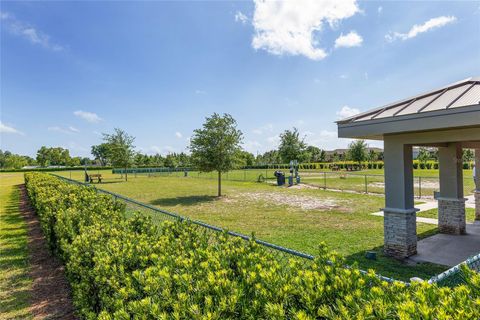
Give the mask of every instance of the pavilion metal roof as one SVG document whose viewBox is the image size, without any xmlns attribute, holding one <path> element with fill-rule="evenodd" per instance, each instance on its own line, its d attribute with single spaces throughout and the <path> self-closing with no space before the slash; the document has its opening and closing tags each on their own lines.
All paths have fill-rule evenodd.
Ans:
<svg viewBox="0 0 480 320">
<path fill-rule="evenodd" d="M 390 120 L 400 120 L 405 117 L 410 118 L 416 115 L 426 116 L 428 113 L 437 114 L 443 111 L 450 113 L 459 108 L 470 106 L 480 106 L 480 77 L 472 77 L 435 90 L 406 99 L 378 108 L 347 118 L 336 122 L 340 125 L 347 124 L 359 124 L 365 121 L 371 122 Z"/>
</svg>

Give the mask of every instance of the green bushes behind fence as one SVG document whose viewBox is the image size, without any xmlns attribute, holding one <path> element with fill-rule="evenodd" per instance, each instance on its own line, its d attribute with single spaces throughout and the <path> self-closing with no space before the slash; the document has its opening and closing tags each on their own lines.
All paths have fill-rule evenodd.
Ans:
<svg viewBox="0 0 480 320">
<path fill-rule="evenodd" d="M 364 276 L 357 268 L 344 268 L 344 260 L 321 247 L 314 262 L 304 265 L 293 259 L 287 264 L 281 264 L 269 251 L 253 242 L 231 237 L 224 233 L 206 234 L 205 230 L 188 222 L 167 222 L 158 228 L 146 217 L 124 211 L 125 207 L 108 196 L 97 194 L 93 188 L 70 185 L 46 174 L 38 173 L 26 173 L 25 178 L 28 195 L 38 215 L 50 248 L 63 259 L 73 292 L 74 303 L 81 317 L 88 319 L 354 319 L 477 319 L 480 312 L 480 275 L 467 269 L 463 269 L 466 284 L 453 288 L 442 288 L 423 282 L 408 286 L 400 282 L 388 283 L 377 278 L 373 272 Z"/>
</svg>

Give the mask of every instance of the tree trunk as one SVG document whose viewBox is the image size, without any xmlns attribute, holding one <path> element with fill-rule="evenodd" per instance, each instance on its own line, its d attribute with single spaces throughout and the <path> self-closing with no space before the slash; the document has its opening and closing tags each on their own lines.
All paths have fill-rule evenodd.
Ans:
<svg viewBox="0 0 480 320">
<path fill-rule="evenodd" d="M 128 181 L 127 174 L 127 168 L 125 168 L 125 181 Z"/>
<path fill-rule="evenodd" d="M 218 197 L 221 197 L 221 171 L 218 171 Z"/>
</svg>

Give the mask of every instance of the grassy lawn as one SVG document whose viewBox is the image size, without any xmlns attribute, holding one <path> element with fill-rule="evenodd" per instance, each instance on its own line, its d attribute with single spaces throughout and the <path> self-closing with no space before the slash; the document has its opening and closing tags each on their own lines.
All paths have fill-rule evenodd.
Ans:
<svg viewBox="0 0 480 320">
<path fill-rule="evenodd" d="M 395 278 L 406 279 L 413 276 L 427 278 L 444 270 L 445 267 L 423 264 L 412 267 L 382 255 L 383 233 L 383 218 L 369 215 L 383 207 L 384 199 L 378 196 L 327 191 L 308 188 L 281 188 L 265 183 L 230 181 L 224 181 L 223 188 L 225 196 L 219 199 L 215 198 L 216 190 L 216 181 L 207 179 L 185 178 L 165 176 L 156 177 L 136 176 L 132 175 L 126 183 L 107 171 L 102 173 L 107 181 L 97 186 L 170 211 L 234 231 L 249 234 L 254 233 L 257 238 L 312 254 L 316 253 L 319 243 L 324 242 L 332 249 L 344 255 L 349 263 L 357 262 L 361 268 L 372 268 L 381 274 Z M 418 223 L 418 236 L 426 236 L 436 232 L 436 226 Z M 379 258 L 375 261 L 367 260 L 363 257 L 368 249 L 377 251 Z M 72 172 L 72 178 L 82 179 L 83 172 Z M 68 172 L 62 175 L 69 176 Z"/>
<path fill-rule="evenodd" d="M 21 217 L 19 209 L 19 199 L 20 195 L 17 185 L 23 182 L 23 174 L 7 174 L 0 174 L 0 245 L 2 253 L 0 256 L 0 319 L 29 319 L 31 316 L 28 311 L 30 292 L 32 282 L 28 275 L 29 268 L 28 263 L 27 234 L 27 228 L 23 218 Z"/>
<path fill-rule="evenodd" d="M 301 181 L 305 183 L 318 187 L 326 187 L 330 189 L 384 194 L 384 173 L 383 169 L 374 169 L 351 172 L 337 172 L 317 170 L 306 170 L 300 170 Z M 439 170 L 421 170 L 414 170 L 414 191 L 416 196 L 422 196 L 433 197 L 434 191 L 439 191 Z M 247 170 L 233 170 L 223 175 L 224 180 L 257 182 L 260 176 L 264 178 L 266 182 L 275 183 L 274 173 L 277 169 L 249 169 Z M 471 170 L 464 170 L 464 191 L 467 195 L 472 193 L 474 189 L 474 184 Z M 214 180 L 218 178 L 215 173 L 202 173 L 195 171 L 187 173 L 189 177 L 201 178 Z M 184 172 L 166 172 L 149 174 L 151 175 L 167 177 L 183 177 Z M 83 171 L 73 171 L 69 172 L 60 172 L 62 175 L 79 179 L 83 179 Z M 119 175 L 112 175 L 110 170 L 94 170 L 90 173 L 100 173 L 110 178 L 119 178 Z M 144 177 L 149 175 L 144 173 L 142 174 L 129 174 L 130 177 Z M 288 175 L 288 170 L 279 169 Z"/>
<path fill-rule="evenodd" d="M 435 208 L 430 210 L 419 212 L 418 211 L 417 216 L 421 217 L 432 218 L 437 219 L 438 217 L 438 210 L 439 209 Z M 466 219 L 467 223 L 469 222 L 473 222 L 475 219 L 475 209 L 471 208 L 466 208 Z"/>
</svg>

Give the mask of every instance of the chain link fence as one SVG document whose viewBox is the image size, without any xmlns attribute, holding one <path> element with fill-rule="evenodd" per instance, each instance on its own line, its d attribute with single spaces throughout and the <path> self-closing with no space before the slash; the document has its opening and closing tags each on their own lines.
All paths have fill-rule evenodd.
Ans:
<svg viewBox="0 0 480 320">
<path fill-rule="evenodd" d="M 462 265 L 465 265 L 476 272 L 480 272 L 480 253 L 471 257 L 465 261 L 434 277 L 429 280 L 429 283 L 436 283 L 440 286 L 447 286 L 451 287 L 459 285 L 465 282 L 464 276 L 461 270 Z"/>
<path fill-rule="evenodd" d="M 132 216 L 137 212 L 145 215 L 151 217 L 153 223 L 160 225 L 165 221 L 187 221 L 197 226 L 199 230 L 208 236 L 212 239 L 215 233 L 225 233 L 233 237 L 237 237 L 247 241 L 253 240 L 252 238 L 240 233 L 225 230 L 219 227 L 215 226 L 199 221 L 190 219 L 168 211 L 160 209 L 155 207 L 121 195 L 105 190 L 97 188 L 93 185 L 75 180 L 72 180 L 66 177 L 51 173 L 54 176 L 61 179 L 66 182 L 86 187 L 94 188 L 96 192 L 111 196 L 115 201 L 119 201 L 125 204 L 127 217 Z M 253 238 L 255 242 L 273 254 L 284 267 L 287 267 L 292 259 L 303 265 L 305 265 L 313 262 L 314 256 L 309 254 Z M 381 279 L 388 282 L 399 281 L 385 276 L 376 275 Z M 366 274 L 368 271 L 360 270 L 360 272 Z"/>
<path fill-rule="evenodd" d="M 216 233 L 226 232 L 230 236 L 240 238 L 249 242 L 252 238 L 240 233 L 225 230 L 219 227 L 185 217 L 141 202 L 109 191 L 97 188 L 90 184 L 70 179 L 66 177 L 51 173 L 52 175 L 61 179 L 66 182 L 86 187 L 94 188 L 97 192 L 111 196 L 115 201 L 119 201 L 125 204 L 127 217 L 132 216 L 136 211 L 150 217 L 155 224 L 160 225 L 165 221 L 187 221 L 197 226 L 199 230 L 208 236 L 212 236 Z M 436 283 L 441 286 L 455 286 L 464 283 L 463 275 L 461 272 L 461 265 L 465 264 L 471 269 L 480 272 L 480 253 L 470 258 L 458 265 L 432 278 L 427 282 L 432 283 Z M 312 262 L 314 258 L 312 255 L 274 244 L 257 239 L 252 239 L 257 243 L 269 251 L 287 268 L 289 263 L 293 259 L 304 265 Z M 381 279 L 388 282 L 399 281 L 388 277 L 377 275 Z M 366 273 L 363 269 L 359 271 Z"/>
<path fill-rule="evenodd" d="M 306 169 L 300 171 L 301 183 L 306 184 L 327 190 L 342 191 L 371 194 L 384 194 L 385 190 L 384 174 L 363 174 L 360 172 L 326 171 Z M 206 173 L 186 168 L 129 168 L 126 172 L 135 177 L 139 176 L 158 177 L 164 176 L 177 177 L 184 177 L 210 179 L 218 179 L 217 172 L 212 172 Z M 263 182 L 265 183 L 276 184 L 275 171 L 280 170 L 287 176 L 290 174 L 288 170 L 274 169 L 268 168 L 266 169 L 243 169 L 233 170 L 222 174 L 222 180 L 233 181 Z M 428 177 L 416 176 L 413 181 L 414 187 L 414 193 L 417 198 L 433 198 L 434 192 L 440 191 L 439 177 Z M 125 169 L 113 169 L 112 174 L 124 174 Z M 472 187 L 469 183 L 465 183 L 465 190 L 466 194 L 470 193 Z"/>
</svg>

